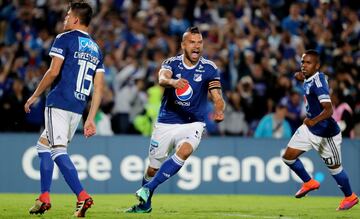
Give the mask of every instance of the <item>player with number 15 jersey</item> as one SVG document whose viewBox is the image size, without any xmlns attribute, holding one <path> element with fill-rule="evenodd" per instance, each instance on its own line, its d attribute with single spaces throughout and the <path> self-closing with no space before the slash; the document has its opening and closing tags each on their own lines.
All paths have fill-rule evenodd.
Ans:
<svg viewBox="0 0 360 219">
<path fill-rule="evenodd" d="M 80 114 L 82 114 L 88 100 L 92 86 L 94 76 L 98 70 L 99 71 L 104 72 L 103 59 L 101 52 L 97 45 L 86 32 L 79 30 L 73 30 L 58 35 L 51 48 L 49 55 L 58 57 L 64 60 L 62 68 L 59 76 L 55 82 L 50 93 L 48 94 L 46 106 L 49 107 L 53 107 L 69 111 Z"/>
<path fill-rule="evenodd" d="M 37 143 L 37 149 L 40 160 L 40 168 L 41 194 L 29 211 L 30 214 L 42 214 L 51 208 L 50 195 L 50 189 L 52 180 L 54 161 L 59 168 L 66 182 L 77 197 L 76 209 L 73 216 L 84 217 L 86 212 L 93 204 L 93 200 L 83 187 L 78 177 L 77 171 L 67 152 L 67 148 L 74 135 L 83 113 L 93 87 L 93 92 L 90 109 L 84 124 L 84 137 L 90 137 L 96 134 L 95 116 L 101 102 L 104 80 L 104 75 L 103 58 L 97 45 L 91 38 L 88 33 L 88 28 L 93 14 L 91 6 L 85 2 L 74 2 L 71 3 L 64 21 L 64 33 L 58 35 L 55 40 L 50 50 L 49 54 L 52 58 L 50 66 L 32 95 L 27 101 L 24 107 L 25 111 L 29 114 L 31 105 L 36 102 L 40 95 L 52 84 L 52 88 L 47 97 L 46 106 L 44 114 L 45 120 L 45 130 L 41 135 Z"/>
</svg>

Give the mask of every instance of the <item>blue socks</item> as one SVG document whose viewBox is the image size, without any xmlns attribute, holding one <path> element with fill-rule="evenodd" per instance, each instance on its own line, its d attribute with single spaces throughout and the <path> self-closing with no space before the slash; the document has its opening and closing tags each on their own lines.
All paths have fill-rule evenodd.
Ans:
<svg viewBox="0 0 360 219">
<path fill-rule="evenodd" d="M 40 165 L 41 185 L 41 193 L 50 192 L 50 187 L 51 187 L 54 164 L 54 161 L 52 160 L 50 152 L 39 152 L 38 155 L 40 159 Z"/>
<path fill-rule="evenodd" d="M 297 159 L 294 161 L 284 160 L 285 164 L 287 164 L 290 168 L 292 170 L 300 177 L 303 182 L 308 182 L 311 178 L 310 176 L 305 169 L 302 163 L 299 159 Z"/>
<path fill-rule="evenodd" d="M 163 163 L 158 171 L 154 177 L 150 182 L 147 181 L 145 177 L 144 177 L 142 182 L 142 186 L 149 188 L 150 191 L 150 195 L 147 202 L 143 204 L 139 204 L 139 207 L 143 209 L 149 209 L 151 206 L 151 199 L 155 189 L 157 188 L 157 186 L 164 182 L 168 179 L 174 175 L 180 170 L 184 163 L 184 160 L 180 159 L 175 153 L 173 156 L 168 159 Z"/>
<path fill-rule="evenodd" d="M 180 170 L 184 163 L 184 160 L 180 159 L 175 153 L 173 156 L 168 159 L 163 163 L 158 171 L 152 180 L 148 183 L 143 186 L 146 187 L 152 192 L 157 188 L 157 186 L 164 182 L 174 175 Z"/>
<path fill-rule="evenodd" d="M 345 171 L 343 170 L 339 173 L 331 176 L 333 176 L 333 177 L 336 181 L 338 185 L 338 186 L 342 191 L 346 197 L 350 196 L 352 194 L 352 190 L 350 185 L 348 177 Z"/>
<path fill-rule="evenodd" d="M 141 185 L 143 186 L 149 182 L 151 180 L 149 180 L 144 176 L 142 180 L 142 184 Z"/>
<path fill-rule="evenodd" d="M 336 169 L 332 169 L 328 168 L 331 174 L 346 197 L 351 196 L 352 194 L 352 190 L 349 181 L 349 179 L 346 173 L 342 168 L 343 167 L 340 167 Z M 284 161 L 304 182 L 308 182 L 311 178 L 305 169 L 302 163 L 299 159 L 294 160 L 296 161 L 286 160 L 284 158 Z"/>
<path fill-rule="evenodd" d="M 78 196 L 83 189 L 83 188 L 78 177 L 78 174 L 76 169 L 74 165 L 67 154 L 61 154 L 55 158 L 55 161 L 61 172 L 64 177 L 65 180 L 70 187 L 73 192 Z"/>
</svg>

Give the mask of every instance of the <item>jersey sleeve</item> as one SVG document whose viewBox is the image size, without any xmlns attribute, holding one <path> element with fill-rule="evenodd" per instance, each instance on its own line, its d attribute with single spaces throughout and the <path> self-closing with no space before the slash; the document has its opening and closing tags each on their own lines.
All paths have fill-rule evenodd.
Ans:
<svg viewBox="0 0 360 219">
<path fill-rule="evenodd" d="M 103 61 L 103 57 L 101 53 L 100 55 L 99 62 L 96 68 L 96 72 L 105 72 L 105 67 Z"/>
<path fill-rule="evenodd" d="M 215 65 L 210 68 L 211 69 L 210 72 L 210 76 L 208 84 L 208 90 L 217 89 L 221 89 L 220 74 L 218 69 L 216 65 L 214 64 Z"/>
<path fill-rule="evenodd" d="M 168 70 L 172 72 L 173 72 L 173 65 L 174 61 L 173 63 L 173 58 L 169 58 L 169 59 L 164 60 L 162 64 L 161 65 L 161 69 L 159 70 L 166 69 L 164 70 Z"/>
<path fill-rule="evenodd" d="M 331 102 L 329 92 L 328 84 L 324 75 L 321 76 L 316 78 L 315 77 L 314 87 L 313 87 L 315 95 L 316 94 L 319 101 L 320 102 Z"/>
<path fill-rule="evenodd" d="M 64 59 L 66 55 L 66 49 L 67 45 L 71 42 L 67 42 L 65 36 L 61 34 L 59 34 L 55 39 L 50 50 L 49 55 L 52 57 L 56 56 L 62 59 Z"/>
</svg>

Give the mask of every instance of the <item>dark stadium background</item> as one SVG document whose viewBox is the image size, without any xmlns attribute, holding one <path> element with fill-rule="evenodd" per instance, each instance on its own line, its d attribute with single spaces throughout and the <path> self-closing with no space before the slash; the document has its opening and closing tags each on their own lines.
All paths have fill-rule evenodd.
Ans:
<svg viewBox="0 0 360 219">
<path fill-rule="evenodd" d="M 207 135 L 231 135 L 252 137 L 260 119 L 269 113 L 273 112 L 278 102 L 285 103 L 288 109 L 287 120 L 294 131 L 302 122 L 304 116 L 301 85 L 294 80 L 293 74 L 300 69 L 299 64 L 302 53 L 307 49 L 317 49 L 321 55 L 322 66 L 321 70 L 328 76 L 331 92 L 339 97 L 339 104 L 348 104 L 351 109 L 343 118 L 346 127 L 343 132 L 344 137 L 360 137 L 360 80 L 359 70 L 360 60 L 359 39 L 360 34 L 359 5 L 357 1 L 343 0 L 252 0 L 200 0 L 196 1 L 184 0 L 153 0 L 147 1 L 133 0 L 91 0 L 95 13 L 90 31 L 105 55 L 106 75 L 106 91 L 97 120 L 99 135 L 126 134 L 142 134 L 146 136 L 151 132 L 151 124 L 155 120 L 162 90 L 156 84 L 156 75 L 162 61 L 167 57 L 175 55 L 179 52 L 179 43 L 182 32 L 191 25 L 198 25 L 204 34 L 204 55 L 216 63 L 221 73 L 224 96 L 227 102 L 226 119 L 220 126 L 211 120 L 211 103 L 207 123 Z M 56 35 L 62 32 L 62 24 L 69 1 L 51 0 L 2 0 L 0 7 L 0 132 L 39 132 L 43 127 L 44 98 L 33 107 L 31 114 L 24 114 L 23 106 L 29 96 L 33 92 L 49 65 L 48 50 Z"/>
</svg>

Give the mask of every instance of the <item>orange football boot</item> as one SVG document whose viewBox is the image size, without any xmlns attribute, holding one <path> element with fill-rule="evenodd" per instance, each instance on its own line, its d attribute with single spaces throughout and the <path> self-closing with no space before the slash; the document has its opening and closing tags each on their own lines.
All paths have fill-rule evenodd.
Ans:
<svg viewBox="0 0 360 219">
<path fill-rule="evenodd" d="M 304 197 L 307 193 L 313 190 L 315 190 L 319 189 L 320 185 L 321 184 L 317 181 L 313 179 L 311 179 L 311 180 L 305 183 L 304 182 L 301 188 L 295 195 L 296 198 L 300 198 Z"/>
</svg>

